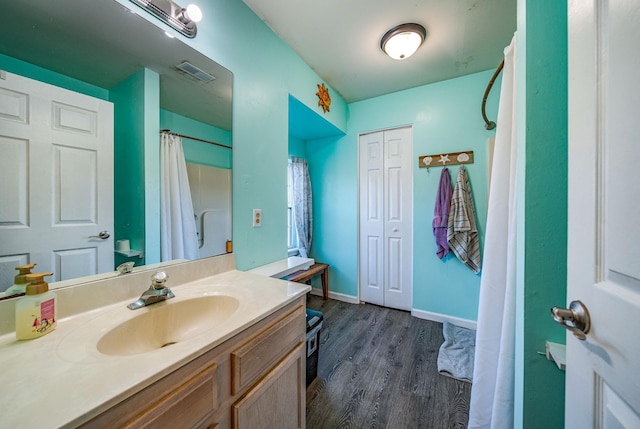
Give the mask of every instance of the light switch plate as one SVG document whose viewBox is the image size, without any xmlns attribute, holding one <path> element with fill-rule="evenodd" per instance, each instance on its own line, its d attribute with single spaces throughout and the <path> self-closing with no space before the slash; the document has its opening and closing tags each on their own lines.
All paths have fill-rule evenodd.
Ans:
<svg viewBox="0 0 640 429">
<path fill-rule="evenodd" d="M 253 209 L 253 227 L 258 227 L 262 226 L 262 210 L 260 209 Z"/>
</svg>

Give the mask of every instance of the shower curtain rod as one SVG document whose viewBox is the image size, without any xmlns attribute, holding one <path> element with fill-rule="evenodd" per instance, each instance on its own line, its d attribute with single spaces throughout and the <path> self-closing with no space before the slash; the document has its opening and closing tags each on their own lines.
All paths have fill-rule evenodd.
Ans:
<svg viewBox="0 0 640 429">
<path fill-rule="evenodd" d="M 199 141 L 229 149 L 233 149 L 231 148 L 233 147 L 219 143 L 212 141 L 199 138 L 172 132 L 168 129 L 164 129 L 159 132 L 162 133 L 167 133 L 184 138 L 186 138 L 192 140 Z"/>
<path fill-rule="evenodd" d="M 487 118 L 485 109 L 486 105 L 486 102 L 493 85 L 499 74 L 502 70 L 504 66 L 504 61 L 503 59 L 497 68 L 488 84 L 483 97 L 482 102 L 482 107 L 481 109 L 483 118 L 486 124 L 485 127 L 488 130 L 493 130 L 496 126 L 496 122 L 491 121 Z"/>
</svg>

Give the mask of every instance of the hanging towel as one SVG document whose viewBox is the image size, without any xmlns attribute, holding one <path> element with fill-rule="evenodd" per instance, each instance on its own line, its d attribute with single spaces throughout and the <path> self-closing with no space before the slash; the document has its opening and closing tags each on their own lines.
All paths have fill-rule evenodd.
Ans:
<svg viewBox="0 0 640 429">
<path fill-rule="evenodd" d="M 452 193 L 451 181 L 448 168 L 444 167 L 441 173 L 434 211 L 434 218 L 432 224 L 434 234 L 437 247 L 437 256 L 441 259 L 449 253 L 449 247 L 447 239 L 447 234 L 448 220 L 450 209 Z"/>
<path fill-rule="evenodd" d="M 450 249 L 457 257 L 462 262 L 476 274 L 480 272 L 480 249 L 475 216 L 475 211 L 472 198 L 470 184 L 466 170 L 464 165 L 460 167 L 452 197 L 450 211 L 448 220 L 447 239 Z"/>
</svg>

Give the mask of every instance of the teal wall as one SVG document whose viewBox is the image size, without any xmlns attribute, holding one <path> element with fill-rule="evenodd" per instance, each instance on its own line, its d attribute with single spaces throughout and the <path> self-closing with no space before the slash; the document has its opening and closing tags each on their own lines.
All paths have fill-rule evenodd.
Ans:
<svg viewBox="0 0 640 429">
<path fill-rule="evenodd" d="M 0 54 L 0 69 L 16 74 L 60 87 L 105 100 L 109 100 L 109 91 L 105 89 L 49 70 L 2 54 Z"/>
<path fill-rule="evenodd" d="M 178 37 L 233 72 L 233 205 L 233 239 L 237 267 L 244 270 L 285 258 L 287 254 L 286 236 L 287 220 L 286 212 L 287 192 L 286 170 L 289 132 L 288 115 L 289 94 L 316 111 L 322 109 L 317 106 L 316 85 L 323 82 L 314 71 L 299 58 L 290 47 L 281 40 L 240 0 L 212 0 L 200 5 L 204 15 L 203 21 L 198 24 L 198 36 L 194 39 Z M 347 106 L 337 93 L 329 88 L 332 99 L 331 111 L 322 117 L 339 129 L 346 130 Z M 263 225 L 259 228 L 252 228 L 252 208 L 261 208 L 263 213 Z M 140 14 L 154 24 L 161 25 L 147 14 Z M 117 0 L 128 8 L 131 4 L 128 0 Z"/>
<path fill-rule="evenodd" d="M 288 155 L 292 157 L 306 158 L 306 141 L 300 138 L 290 135 L 289 138 Z"/>
<path fill-rule="evenodd" d="M 564 407 L 565 385 L 564 373 L 539 353 L 545 351 L 545 340 L 565 343 L 565 331 L 555 324 L 549 314 L 550 307 L 566 303 L 567 199 L 567 161 L 568 157 L 567 128 L 567 5 L 565 1 L 545 0 L 520 0 L 518 4 L 518 62 L 520 82 L 519 121 L 519 172 L 525 172 L 518 203 L 520 205 L 519 260 L 517 300 L 516 353 L 516 392 L 515 427 L 532 428 L 564 428 Z"/>
<path fill-rule="evenodd" d="M 112 89 L 110 99 L 114 104 L 114 184 L 116 192 L 116 197 L 114 201 L 114 240 L 127 239 L 131 242 L 131 249 L 144 251 L 144 257 L 127 259 L 116 253 L 116 265 L 129 260 L 139 264 L 158 262 L 160 258 L 155 254 L 147 254 L 146 244 L 145 213 L 147 203 L 153 204 L 155 199 L 153 192 L 146 196 L 145 177 L 148 173 L 145 158 L 147 151 L 144 144 L 146 130 L 144 126 L 148 112 L 145 106 L 146 99 L 145 93 L 152 84 L 154 72 L 143 70 L 134 74 Z"/>
<path fill-rule="evenodd" d="M 330 282 L 332 291 L 352 296 L 358 296 L 357 274 L 358 218 L 358 133 L 409 125 L 413 126 L 413 217 L 413 309 L 476 320 L 480 277 L 474 274 L 451 255 L 442 261 L 437 258 L 431 223 L 441 168 L 418 168 L 417 157 L 423 155 L 473 150 L 475 162 L 467 166 L 478 217 L 478 223 L 482 241 L 486 219 L 487 197 L 487 141 L 495 132 L 486 130 L 479 110 L 484 91 L 494 70 L 484 72 L 399 92 L 351 104 L 347 135 L 341 139 L 332 138 L 307 142 L 307 154 L 314 193 L 314 240 L 311 254 L 316 258 L 331 264 Z M 490 118 L 496 118 L 500 79 L 488 99 L 487 113 Z M 457 174 L 458 166 L 449 168 L 453 183 Z"/>
<path fill-rule="evenodd" d="M 160 75 L 150 70 L 144 68 L 144 89 L 143 93 L 144 101 L 144 111 L 142 116 L 144 156 L 144 164 L 145 226 L 145 259 L 147 264 L 161 262 L 160 241 L 160 158 L 159 143 L 160 139 L 159 132 L 160 126 L 159 122 L 160 102 Z"/>
<path fill-rule="evenodd" d="M 187 135 L 219 143 L 228 146 L 232 146 L 232 135 L 231 131 L 221 129 L 163 109 L 160 109 L 160 129 L 168 129 L 176 133 Z M 213 167 L 229 169 L 232 168 L 232 150 L 203 142 L 184 138 L 182 142 L 186 161 L 192 163 L 207 165 Z"/>
<path fill-rule="evenodd" d="M 233 105 L 233 199 L 234 203 L 233 236 L 237 268 L 248 269 L 287 257 L 286 234 L 286 169 L 289 131 L 288 116 L 289 97 L 293 95 L 300 102 L 316 111 L 321 110 L 317 105 L 317 84 L 324 83 L 321 79 L 240 0 L 214 0 L 201 5 L 204 15 L 203 21 L 198 24 L 198 36 L 194 39 L 175 36 L 234 72 Z M 157 146 L 159 122 L 155 117 L 144 123 L 145 173 L 144 188 L 149 192 L 145 201 L 145 225 L 147 232 L 159 230 L 159 209 L 155 201 L 159 191 L 159 180 L 151 171 L 158 166 L 157 155 L 150 150 Z M 331 111 L 322 116 L 338 130 L 346 129 L 347 107 L 339 95 L 329 88 L 332 99 Z M 159 257 L 159 247 L 148 241 L 144 248 L 148 264 Z M 262 208 L 264 225 L 258 229 L 251 226 L 252 208 Z M 159 26 L 164 26 L 148 14 L 142 13 L 142 17 Z M 126 7 L 133 6 L 128 0 L 116 0 Z M 145 94 L 152 104 L 156 103 L 153 96 Z M 146 106 L 145 113 L 151 112 L 151 106 Z"/>
<path fill-rule="evenodd" d="M 310 254 L 315 259 L 329 264 L 329 288 L 331 292 L 356 297 L 358 296 L 357 285 L 358 274 L 357 259 L 357 242 L 358 230 L 357 207 L 358 202 L 357 183 L 357 145 L 353 142 L 348 142 L 346 137 L 342 138 L 331 137 L 307 142 L 306 152 L 313 192 L 314 236 Z"/>
</svg>

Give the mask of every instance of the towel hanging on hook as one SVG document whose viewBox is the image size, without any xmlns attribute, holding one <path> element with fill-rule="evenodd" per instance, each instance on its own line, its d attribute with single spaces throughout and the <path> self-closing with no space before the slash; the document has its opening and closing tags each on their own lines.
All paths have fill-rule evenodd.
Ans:
<svg viewBox="0 0 640 429">
<path fill-rule="evenodd" d="M 476 274 L 480 273 L 481 267 L 481 260 L 478 231 L 476 221 L 476 214 L 469 179 L 464 165 L 461 165 L 459 169 L 451 200 L 451 205 L 448 218 L 447 239 L 451 251 L 459 260 Z"/>
<path fill-rule="evenodd" d="M 452 193 L 452 189 L 450 176 L 448 168 L 444 167 L 441 173 L 434 209 L 434 217 L 432 223 L 433 233 L 435 238 L 437 250 L 436 253 L 439 259 L 443 259 L 449 252 L 449 247 L 447 238 L 448 226 L 448 221 L 451 203 Z"/>
</svg>

